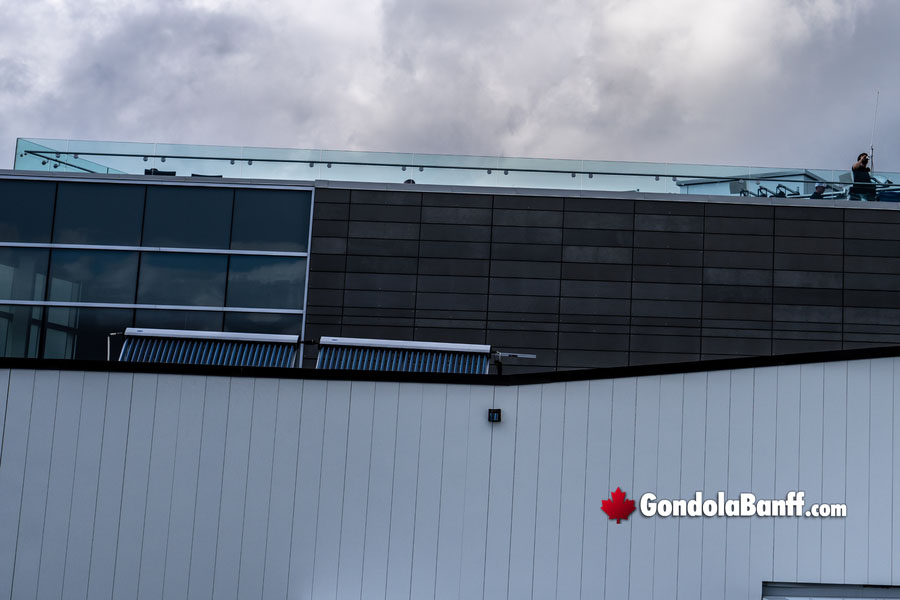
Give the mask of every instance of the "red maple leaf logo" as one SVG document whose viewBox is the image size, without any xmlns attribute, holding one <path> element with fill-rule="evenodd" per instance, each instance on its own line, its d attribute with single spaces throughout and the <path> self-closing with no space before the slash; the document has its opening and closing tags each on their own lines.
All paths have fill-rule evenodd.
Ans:
<svg viewBox="0 0 900 600">
<path fill-rule="evenodd" d="M 635 501 L 631 499 L 626 500 L 626 493 L 617 487 L 616 491 L 611 493 L 611 499 L 603 500 L 601 508 L 609 517 L 609 519 L 615 519 L 618 524 L 623 519 L 627 520 L 629 516 L 635 509 Z"/>
</svg>

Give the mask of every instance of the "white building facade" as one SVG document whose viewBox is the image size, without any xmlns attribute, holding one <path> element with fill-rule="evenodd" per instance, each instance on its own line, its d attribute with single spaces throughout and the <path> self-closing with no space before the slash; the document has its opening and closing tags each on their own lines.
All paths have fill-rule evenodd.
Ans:
<svg viewBox="0 0 900 600">
<path fill-rule="evenodd" d="M 350 381 L 296 370 L 307 379 L 195 373 L 103 371 L 8 368 L 0 371 L 0 598 L 432 598 L 539 599 L 762 598 L 763 582 L 900 586 L 900 474 L 900 412 L 894 409 L 899 358 L 871 353 L 872 357 L 781 364 L 719 368 L 708 362 L 691 372 L 627 371 L 546 374 L 543 383 L 488 377 L 484 386 L 461 380 Z M 806 503 L 845 503 L 846 518 L 645 517 L 638 510 L 620 523 L 609 519 L 601 504 L 618 487 L 637 501 L 648 491 L 665 500 L 750 492 L 765 500 L 802 490 Z M 488 408 L 501 408 L 502 422 L 488 423 Z"/>
</svg>

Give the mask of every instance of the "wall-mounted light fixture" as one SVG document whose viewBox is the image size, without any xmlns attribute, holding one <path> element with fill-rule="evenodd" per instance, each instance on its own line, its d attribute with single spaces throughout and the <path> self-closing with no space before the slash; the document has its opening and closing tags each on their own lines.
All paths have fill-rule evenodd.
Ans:
<svg viewBox="0 0 900 600">
<path fill-rule="evenodd" d="M 501 422 L 502 416 L 501 409 L 488 409 L 488 421 L 492 423 L 497 423 Z"/>
</svg>

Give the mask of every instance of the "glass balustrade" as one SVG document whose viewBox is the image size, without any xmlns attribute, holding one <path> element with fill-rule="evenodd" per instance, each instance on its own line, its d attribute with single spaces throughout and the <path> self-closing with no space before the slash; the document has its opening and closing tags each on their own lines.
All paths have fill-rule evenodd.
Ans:
<svg viewBox="0 0 900 600">
<path fill-rule="evenodd" d="M 319 180 L 382 183 L 408 183 L 440 185 L 729 196 L 752 197 L 818 198 L 816 184 L 822 184 L 821 199 L 850 199 L 853 180 L 851 171 L 797 168 L 549 159 L 265 148 L 19 138 L 14 169 L 21 170 L 238 178 L 307 181 Z M 862 195 L 862 199 L 900 202 L 900 173 L 877 171 L 874 175 L 876 195 Z"/>
</svg>

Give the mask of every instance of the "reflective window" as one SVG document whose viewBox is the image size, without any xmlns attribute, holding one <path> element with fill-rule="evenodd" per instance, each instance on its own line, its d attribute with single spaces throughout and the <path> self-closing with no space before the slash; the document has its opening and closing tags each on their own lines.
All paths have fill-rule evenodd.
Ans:
<svg viewBox="0 0 900 600">
<path fill-rule="evenodd" d="M 54 249 L 51 255 L 49 300 L 54 301 L 123 303 L 134 304 L 138 261 L 138 252 L 71 250 Z"/>
<path fill-rule="evenodd" d="M 182 187 L 153 185 L 147 187 L 147 198 L 142 246 L 225 249 L 229 247 L 233 190 L 228 188 L 202 187 Z"/>
<path fill-rule="evenodd" d="M 146 253 L 142 253 L 137 302 L 141 304 L 162 304 L 200 306 L 223 306 L 225 297 L 225 284 L 228 259 L 226 255 L 185 254 L 177 253 Z"/>
<path fill-rule="evenodd" d="M 145 186 L 115 184 L 59 183 L 53 238 L 54 243 L 116 245 L 140 245 Z"/>
<path fill-rule="evenodd" d="M 0 299 L 25 300 L 44 300 L 45 289 L 46 285 L 49 250 L 45 249 L 19 248 L 0 248 Z"/>
<path fill-rule="evenodd" d="M 43 307 L 28 306 L 0 305 L 0 357 L 33 358 L 37 357 Z"/>
<path fill-rule="evenodd" d="M 259 256 L 237 256 L 231 256 L 228 274 L 227 306 L 257 308 L 276 308 L 303 309 L 306 262 L 305 258 L 294 258 Z"/>
<path fill-rule="evenodd" d="M 300 335 L 302 315 L 289 315 L 265 313 L 240 313 L 230 312 L 225 314 L 225 331 L 247 333 L 281 334 Z"/>
<path fill-rule="evenodd" d="M 236 189 L 235 195 L 231 248 L 238 249 L 280 251 L 307 251 L 308 245 L 311 193 L 307 191 Z"/>
<path fill-rule="evenodd" d="M 44 358 L 55 358 L 97 360 L 106 360 L 108 337 L 110 344 L 110 359 L 116 360 L 122 345 L 124 336 L 114 336 L 109 339 L 109 333 L 120 333 L 133 324 L 133 309 L 71 308 L 47 307 L 47 325 L 44 354 Z"/>
<path fill-rule="evenodd" d="M 170 310 L 137 309 L 135 319 L 135 327 L 162 329 L 171 329 L 205 331 L 222 331 L 223 323 L 223 313 L 206 311 Z"/>
<path fill-rule="evenodd" d="M 50 242 L 54 198 L 56 191 L 56 184 L 52 182 L 33 181 L 0 180 L 0 241 L 42 243 Z"/>
</svg>

